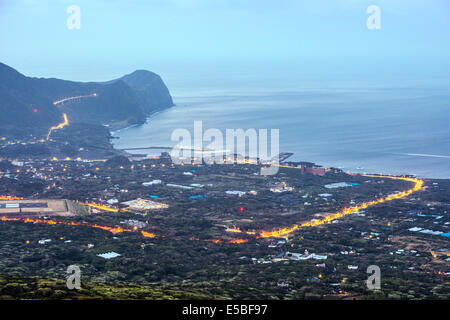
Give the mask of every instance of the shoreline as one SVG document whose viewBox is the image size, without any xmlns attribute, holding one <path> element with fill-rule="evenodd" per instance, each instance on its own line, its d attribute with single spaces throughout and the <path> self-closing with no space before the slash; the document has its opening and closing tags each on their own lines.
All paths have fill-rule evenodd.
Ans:
<svg viewBox="0 0 450 320">
<path fill-rule="evenodd" d="M 316 166 L 321 167 L 327 169 L 335 168 L 341 170 L 346 173 L 355 174 L 369 174 L 380 175 L 401 176 L 405 176 L 416 177 L 425 179 L 442 180 L 450 180 L 450 178 L 444 177 L 435 177 L 425 176 L 409 172 L 395 172 L 395 170 L 380 170 L 368 168 L 360 167 L 354 168 L 350 167 L 342 166 L 319 164 L 316 162 L 305 160 L 292 159 L 292 160 L 282 162 L 289 163 L 287 162 L 294 163 L 311 162 Z M 164 146 L 144 147 L 136 147 L 124 148 L 120 149 L 113 145 L 114 150 L 126 154 L 130 157 L 143 156 L 147 157 L 155 156 L 145 151 L 152 150 L 162 150 L 172 149 L 173 147 Z M 131 153 L 128 151 L 144 151 L 143 153 L 137 154 Z M 280 152 L 282 153 L 288 153 L 287 152 Z M 388 173 L 386 172 L 391 171 Z"/>
<path fill-rule="evenodd" d="M 369 164 L 374 161 L 369 161 L 365 164 L 363 160 L 356 164 L 350 163 L 347 164 L 348 160 L 342 159 L 339 161 L 331 161 L 324 159 L 314 160 L 307 157 L 300 159 L 294 154 L 291 161 L 300 162 L 305 162 L 303 161 L 319 163 L 325 167 L 331 167 L 343 170 L 343 171 L 363 174 L 364 173 L 402 175 L 406 175 L 420 177 L 428 179 L 435 179 L 448 180 L 450 177 L 442 176 L 442 175 L 438 167 L 434 170 L 427 170 L 430 172 L 420 172 L 425 165 L 419 165 L 411 170 L 406 170 L 400 166 L 395 170 L 395 166 L 389 166 L 383 165 L 376 167 L 374 167 Z M 154 117 L 166 110 L 165 108 L 164 110 L 159 110 L 148 116 L 144 124 L 134 124 L 117 130 L 111 131 L 112 139 L 121 139 L 119 135 L 128 129 L 139 127 L 149 123 L 149 121 L 153 121 Z M 150 148 L 147 146 L 141 147 L 132 144 L 124 147 L 130 147 L 127 149 L 118 147 L 116 142 L 113 140 L 112 145 L 114 149 L 120 152 L 126 152 L 130 154 L 127 150 L 131 149 L 139 151 L 140 155 L 145 154 L 149 156 L 159 155 L 159 153 L 150 153 L 146 150 L 153 149 L 157 150 L 157 148 Z M 405 152 L 401 154 L 406 156 Z M 420 154 L 423 159 L 424 155 Z M 414 155 L 409 153 L 407 155 Z"/>
<path fill-rule="evenodd" d="M 122 127 L 118 127 L 117 129 L 111 130 L 108 125 L 103 125 L 106 127 L 107 127 L 110 132 L 111 136 L 115 135 L 115 134 L 120 132 L 124 130 L 140 126 L 147 124 L 150 119 L 160 113 L 176 106 L 176 104 L 173 104 L 173 105 L 169 107 L 165 107 L 158 109 L 151 113 L 147 115 L 144 122 L 142 123 L 137 123 L 129 125 Z"/>
</svg>

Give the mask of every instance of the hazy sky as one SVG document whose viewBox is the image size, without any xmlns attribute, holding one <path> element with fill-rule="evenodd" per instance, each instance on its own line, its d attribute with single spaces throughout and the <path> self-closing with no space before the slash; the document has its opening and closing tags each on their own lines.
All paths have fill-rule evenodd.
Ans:
<svg viewBox="0 0 450 320">
<path fill-rule="evenodd" d="M 446 75 L 450 66 L 450 0 L 215 0 L 0 0 L 0 61 L 9 65 L 28 75 L 67 78 L 77 80 L 105 80 L 139 69 L 150 69 L 163 75 L 187 72 L 235 69 L 249 70 L 276 69 L 288 71 L 294 67 L 307 72 L 322 71 L 355 72 L 359 70 L 392 70 Z M 69 30 L 65 24 L 69 14 L 65 11 L 69 5 L 78 5 L 81 9 L 81 30 Z M 374 4 L 381 8 L 381 30 L 367 30 L 367 7 Z"/>
</svg>

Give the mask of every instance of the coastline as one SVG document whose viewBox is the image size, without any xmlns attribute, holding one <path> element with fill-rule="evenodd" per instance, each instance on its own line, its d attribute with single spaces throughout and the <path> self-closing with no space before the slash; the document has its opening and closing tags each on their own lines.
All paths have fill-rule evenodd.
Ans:
<svg viewBox="0 0 450 320">
<path fill-rule="evenodd" d="M 123 126 L 118 126 L 116 129 L 112 130 L 110 129 L 110 125 L 105 125 L 108 129 L 110 132 L 111 136 L 114 136 L 115 134 L 128 129 L 140 126 L 147 124 L 149 120 L 158 114 L 164 111 L 174 107 L 176 106 L 176 104 L 172 104 L 174 105 L 167 107 L 159 108 L 153 112 L 149 113 L 146 117 L 145 121 L 142 123 L 136 123 Z M 113 137 L 117 139 L 119 138 L 115 137 Z"/>
</svg>

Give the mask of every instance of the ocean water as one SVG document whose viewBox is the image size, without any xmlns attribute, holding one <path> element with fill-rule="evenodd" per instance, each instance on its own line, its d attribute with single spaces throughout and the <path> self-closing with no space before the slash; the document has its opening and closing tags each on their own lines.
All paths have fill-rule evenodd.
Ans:
<svg viewBox="0 0 450 320">
<path fill-rule="evenodd" d="M 323 83 L 318 81 L 313 83 L 266 84 L 262 83 L 234 85 L 230 83 L 211 85 L 192 83 L 185 87 L 182 83 L 169 87 L 176 106 L 149 117 L 147 124 L 124 129 L 113 133 L 118 139 L 113 141 L 116 148 L 128 148 L 158 146 L 173 146 L 177 143 L 170 140 L 173 129 L 184 128 L 193 132 L 194 121 L 203 120 L 203 129 L 216 128 L 221 130 L 241 128 L 245 130 L 250 128 L 280 129 L 280 152 L 294 152 L 290 160 L 309 161 L 328 167 L 337 167 L 354 172 L 364 172 L 394 174 L 413 174 L 421 177 L 436 178 L 450 178 L 450 87 L 431 84 L 417 85 L 351 83 Z M 161 150 L 136 150 L 132 153 L 160 154 Z"/>
</svg>

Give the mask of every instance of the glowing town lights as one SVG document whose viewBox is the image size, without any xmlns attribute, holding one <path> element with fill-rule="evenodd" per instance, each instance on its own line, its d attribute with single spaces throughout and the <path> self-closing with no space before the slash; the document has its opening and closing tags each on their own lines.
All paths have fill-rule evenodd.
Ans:
<svg viewBox="0 0 450 320">
<path fill-rule="evenodd" d="M 84 226 L 101 229 L 116 234 L 116 233 L 127 232 L 133 232 L 133 230 L 131 229 L 124 229 L 120 227 L 112 227 L 99 225 L 95 224 L 91 224 L 78 222 L 70 222 L 62 221 L 48 220 L 38 219 L 24 218 L 26 219 L 20 218 L 14 218 L 4 217 L 4 216 L 0 218 L 1 221 L 15 221 L 27 223 L 43 224 L 54 225 L 59 225 L 80 226 Z"/>
<path fill-rule="evenodd" d="M 361 175 L 367 177 L 382 178 L 386 178 L 396 180 L 401 180 L 415 183 L 414 184 L 414 187 L 410 189 L 400 193 L 357 205 L 349 208 L 345 207 L 340 211 L 332 215 L 319 220 L 314 220 L 290 227 L 272 231 L 265 231 L 260 233 L 259 236 L 261 238 L 278 237 L 282 237 L 287 235 L 295 231 L 300 228 L 317 226 L 325 224 L 337 219 L 341 218 L 347 215 L 354 214 L 358 212 L 363 209 L 382 203 L 396 199 L 404 198 L 408 196 L 414 192 L 421 190 L 425 181 L 415 178 L 398 177 L 390 176 L 368 175 L 363 174 L 365 175 Z"/>
<path fill-rule="evenodd" d="M 227 227 L 226 232 L 238 233 L 242 233 L 243 232 L 239 229 L 234 227 L 235 228 L 228 228 Z"/>
<path fill-rule="evenodd" d="M 249 241 L 248 239 L 235 239 L 231 240 L 225 242 L 227 243 L 232 243 L 236 244 L 245 243 Z"/>
<path fill-rule="evenodd" d="M 150 233 L 145 231 L 141 231 L 142 236 L 143 236 L 147 238 L 155 238 L 157 235 L 153 233 Z"/>
<path fill-rule="evenodd" d="M 316 219 L 289 227 L 271 231 L 245 231 L 245 232 L 235 227 L 226 229 L 227 232 L 239 233 L 243 233 L 254 236 L 254 238 L 268 238 L 273 237 L 278 238 L 282 237 L 284 238 L 291 233 L 301 228 L 317 226 L 332 222 L 332 221 L 358 212 L 363 209 L 382 203 L 396 199 L 404 198 L 413 193 L 422 189 L 425 181 L 415 178 L 369 175 L 362 175 L 367 177 L 382 178 L 412 182 L 414 183 L 414 187 L 405 191 L 350 207 L 344 207 L 341 211 L 321 219 Z M 158 235 L 144 231 L 140 231 L 136 228 L 130 229 L 126 229 L 119 227 L 115 227 L 105 226 L 83 222 L 58 221 L 26 218 L 13 218 L 2 216 L 0 221 L 17 221 L 27 223 L 37 223 L 53 225 L 86 226 L 103 230 L 108 231 L 114 234 L 125 232 L 133 232 L 138 233 L 147 238 L 156 238 Z M 86 202 L 87 203 L 78 202 L 78 203 L 100 210 L 112 212 L 119 212 L 120 208 L 110 207 L 102 204 Z M 236 239 L 228 240 L 215 239 L 206 241 L 216 243 L 222 243 L 239 244 L 248 242 L 250 239 Z M 9 196 L 0 196 L 0 200 L 20 200 L 24 198 Z M 190 240 L 200 240 L 191 236 Z M 432 256 L 436 256 L 435 252 L 431 251 Z M 350 251 L 350 254 L 354 254 L 354 251 Z M 341 282 L 345 283 L 345 279 Z"/>
<path fill-rule="evenodd" d="M 265 232 L 265 231 L 262 232 L 258 235 L 262 238 L 277 237 L 282 237 L 287 235 L 297 230 L 300 226 L 298 225 L 294 225 L 293 227 L 280 229 L 279 230 L 269 231 Z"/>
<path fill-rule="evenodd" d="M 8 196 L 0 195 L 0 200 L 23 200 L 23 198 L 19 197 L 12 196 Z"/>
<path fill-rule="evenodd" d="M 112 207 L 98 203 L 90 202 L 76 202 L 82 205 L 88 206 L 95 209 L 111 212 L 117 212 L 121 211 L 118 209 L 120 208 Z"/>
</svg>

